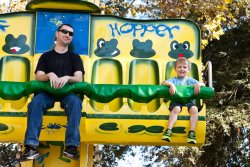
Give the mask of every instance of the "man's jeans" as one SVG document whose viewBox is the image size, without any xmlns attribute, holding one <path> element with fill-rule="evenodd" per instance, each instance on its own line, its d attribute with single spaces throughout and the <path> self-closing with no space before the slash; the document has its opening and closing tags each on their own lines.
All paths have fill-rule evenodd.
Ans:
<svg viewBox="0 0 250 167">
<path fill-rule="evenodd" d="M 65 111 L 67 116 L 67 122 L 68 120 L 67 127 L 65 137 L 65 145 L 68 146 L 70 145 L 75 146 L 79 146 L 80 142 L 80 133 L 79 128 L 81 116 L 82 105 L 82 101 L 77 95 L 73 94 L 68 95 L 58 100 L 55 99 L 51 96 L 45 93 L 37 93 L 33 98 L 31 102 L 29 103 L 28 108 L 28 114 L 27 129 L 26 131 L 24 144 L 26 145 L 37 146 L 39 145 L 39 137 L 42 126 L 42 120 L 43 114 L 47 112 L 47 109 L 52 108 L 54 105 L 55 101 L 60 101 L 61 103 L 61 107 L 66 110 Z"/>
</svg>

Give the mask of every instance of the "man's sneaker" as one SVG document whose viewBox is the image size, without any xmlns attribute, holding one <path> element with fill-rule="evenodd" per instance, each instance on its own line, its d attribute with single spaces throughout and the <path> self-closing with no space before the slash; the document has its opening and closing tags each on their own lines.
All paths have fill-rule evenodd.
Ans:
<svg viewBox="0 0 250 167">
<path fill-rule="evenodd" d="M 67 157 L 75 160 L 79 160 L 79 156 L 80 158 L 79 153 L 79 152 L 76 146 L 66 146 L 65 150 L 63 151 L 63 155 Z"/>
<path fill-rule="evenodd" d="M 34 146 L 32 146 L 26 145 L 25 148 L 25 150 L 23 151 L 21 159 L 23 160 L 30 159 L 28 160 L 37 159 L 39 156 L 38 148 Z"/>
<path fill-rule="evenodd" d="M 194 131 L 189 131 L 187 139 L 187 143 L 194 144 L 196 144 L 196 136 Z"/>
<path fill-rule="evenodd" d="M 169 129 L 165 131 L 162 137 L 162 141 L 163 140 L 170 142 L 170 138 L 172 134 L 172 130 Z"/>
</svg>

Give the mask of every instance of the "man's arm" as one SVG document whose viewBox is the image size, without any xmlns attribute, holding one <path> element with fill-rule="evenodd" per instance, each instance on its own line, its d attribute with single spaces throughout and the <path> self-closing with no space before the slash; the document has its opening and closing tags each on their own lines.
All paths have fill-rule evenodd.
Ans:
<svg viewBox="0 0 250 167">
<path fill-rule="evenodd" d="M 37 71 L 35 77 L 36 80 L 41 81 L 50 81 L 50 83 L 51 87 L 58 88 L 58 78 L 56 74 L 52 72 L 51 72 L 47 74 L 44 73 L 46 72 L 41 71 Z"/>
<path fill-rule="evenodd" d="M 73 74 L 75 75 L 70 77 L 69 78 L 68 82 L 70 83 L 81 82 L 83 81 L 83 77 L 82 79 L 83 74 L 82 71 L 77 71 Z"/>
<path fill-rule="evenodd" d="M 73 76 L 66 76 L 58 78 L 58 88 L 62 88 L 65 84 L 69 82 L 70 83 L 82 82 L 83 80 L 82 75 L 83 77 L 83 75 L 82 71 L 76 71 Z"/>
</svg>

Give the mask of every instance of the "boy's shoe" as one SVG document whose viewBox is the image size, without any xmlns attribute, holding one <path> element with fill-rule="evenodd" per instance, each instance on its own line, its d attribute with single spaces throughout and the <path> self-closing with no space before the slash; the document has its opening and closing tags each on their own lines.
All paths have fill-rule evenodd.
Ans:
<svg viewBox="0 0 250 167">
<path fill-rule="evenodd" d="M 63 155 L 67 157 L 75 160 L 79 160 L 79 156 L 80 158 L 79 153 L 79 152 L 76 146 L 66 146 L 66 147 L 63 152 Z"/>
<path fill-rule="evenodd" d="M 39 156 L 38 148 L 34 146 L 32 146 L 26 145 L 25 148 L 25 150 L 23 151 L 21 159 L 23 160 L 27 160 L 28 158 L 28 160 L 37 159 Z"/>
<path fill-rule="evenodd" d="M 189 131 L 187 139 L 187 143 L 194 144 L 196 144 L 196 136 L 194 131 Z"/>
<path fill-rule="evenodd" d="M 163 140 L 170 142 L 170 138 L 172 134 L 172 130 L 169 129 L 165 131 L 162 137 L 162 141 Z"/>
</svg>

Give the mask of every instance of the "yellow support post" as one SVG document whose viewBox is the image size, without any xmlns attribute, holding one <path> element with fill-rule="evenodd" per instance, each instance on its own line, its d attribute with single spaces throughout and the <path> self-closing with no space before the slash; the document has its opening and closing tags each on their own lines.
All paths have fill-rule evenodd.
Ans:
<svg viewBox="0 0 250 167">
<path fill-rule="evenodd" d="M 92 167 L 93 166 L 93 162 L 94 148 L 94 144 L 88 144 L 88 167 Z"/>
<path fill-rule="evenodd" d="M 86 144 L 82 142 L 81 143 L 80 148 L 79 152 L 80 150 L 80 167 L 92 167 L 93 165 L 93 161 L 94 145 L 92 144 Z"/>
<path fill-rule="evenodd" d="M 21 165 L 21 167 L 33 167 L 33 160 L 28 160 L 30 161 L 25 161 L 20 163 Z"/>
</svg>

